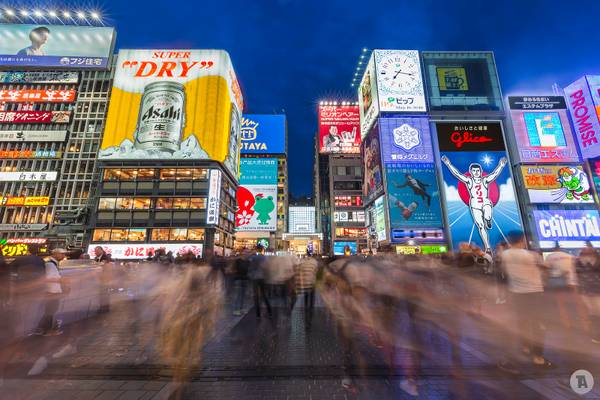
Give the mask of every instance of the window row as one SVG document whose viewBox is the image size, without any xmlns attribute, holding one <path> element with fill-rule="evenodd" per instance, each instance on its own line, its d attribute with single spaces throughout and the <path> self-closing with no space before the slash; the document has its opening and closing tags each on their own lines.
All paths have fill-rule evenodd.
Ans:
<svg viewBox="0 0 600 400">
<path fill-rule="evenodd" d="M 205 209 L 207 201 L 205 197 L 195 197 L 191 198 L 187 197 L 162 198 L 134 197 L 136 198 L 124 197 L 115 198 L 111 197 L 102 197 L 99 201 L 98 210 L 120 210 L 143 209 L 149 209 L 153 208 L 158 209 Z"/>
<path fill-rule="evenodd" d="M 112 181 L 117 180 L 123 181 L 136 180 L 151 180 L 155 179 L 166 180 L 191 180 L 189 179 L 202 180 L 207 179 L 208 175 L 208 170 L 203 168 L 167 168 L 158 170 L 151 168 L 112 168 L 104 170 L 104 180 L 108 180 Z"/>
<path fill-rule="evenodd" d="M 156 229 L 150 229 L 150 236 L 152 241 L 199 241 L 204 240 L 204 229 L 198 228 L 160 228 Z M 95 229 L 93 235 L 93 241 L 97 242 L 104 241 L 115 241 L 142 242 L 146 240 L 147 236 L 147 229 L 142 228 L 140 229 Z"/>
</svg>

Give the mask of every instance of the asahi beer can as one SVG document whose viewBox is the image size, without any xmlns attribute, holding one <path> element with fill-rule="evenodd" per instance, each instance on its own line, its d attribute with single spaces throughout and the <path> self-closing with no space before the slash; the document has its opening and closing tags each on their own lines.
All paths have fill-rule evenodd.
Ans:
<svg viewBox="0 0 600 400">
<path fill-rule="evenodd" d="M 180 149 L 185 121 L 185 92 L 183 84 L 167 81 L 165 82 L 155 82 L 147 85 L 144 89 L 141 101 L 134 144 L 134 148 L 145 150 L 155 149 L 156 150 L 174 152 Z"/>
</svg>

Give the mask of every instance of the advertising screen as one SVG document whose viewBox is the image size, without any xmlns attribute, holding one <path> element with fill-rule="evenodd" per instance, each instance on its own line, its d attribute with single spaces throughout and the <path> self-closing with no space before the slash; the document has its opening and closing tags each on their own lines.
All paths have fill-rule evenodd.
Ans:
<svg viewBox="0 0 600 400">
<path fill-rule="evenodd" d="M 424 255 L 431 254 L 437 254 L 446 253 L 448 250 L 447 246 L 441 245 L 422 245 L 418 246 L 396 246 L 396 253 L 405 255 L 424 254 Z"/>
<path fill-rule="evenodd" d="M 356 255 L 357 253 L 357 243 L 355 242 L 343 241 L 334 241 L 334 255 Z"/>
<path fill-rule="evenodd" d="M 544 241 L 595 241 L 600 240 L 600 217 L 597 210 L 533 210 L 533 215 L 539 240 Z"/>
<path fill-rule="evenodd" d="M 361 136 L 360 131 L 360 119 L 359 106 L 353 105 L 346 105 L 342 106 L 332 105 L 321 105 L 319 108 L 319 127 L 320 153 L 341 153 L 356 154 L 360 153 Z"/>
<path fill-rule="evenodd" d="M 228 54 L 221 50 L 120 50 L 118 58 L 103 140 L 99 156 L 100 160 L 189 159 L 196 160 L 209 159 L 221 162 L 236 176 L 238 172 L 241 113 L 243 106 L 241 91 Z"/>
<path fill-rule="evenodd" d="M 28 171 L 26 172 L 0 172 L 0 182 L 26 181 L 42 181 L 51 182 L 56 180 L 57 176 L 57 171 L 36 171 L 34 172 Z"/>
<path fill-rule="evenodd" d="M 241 123 L 241 154 L 286 154 L 286 115 L 280 115 L 244 114 L 242 118 Z"/>
<path fill-rule="evenodd" d="M 363 141 L 362 148 L 364 168 L 364 183 L 363 192 L 365 195 L 367 204 L 373 200 L 383 192 L 383 177 L 378 130 L 373 130 Z"/>
<path fill-rule="evenodd" d="M 379 102 L 377 94 L 377 81 L 374 56 L 373 53 L 370 58 L 361 81 L 358 91 L 360 122 L 360 128 L 361 138 L 364 138 L 369 132 L 369 131 L 379 114 Z"/>
<path fill-rule="evenodd" d="M 387 240 L 386 216 L 385 211 L 385 204 L 384 195 L 375 200 L 374 205 L 375 219 L 375 223 L 377 238 L 378 241 L 383 241 Z"/>
<path fill-rule="evenodd" d="M 24 123 L 28 124 L 49 123 L 65 124 L 70 122 L 71 111 L 0 111 L 0 123 L 6 123 L 17 124 Z"/>
<path fill-rule="evenodd" d="M 10 159 L 45 158 L 51 159 L 58 158 L 62 158 L 62 152 L 53 150 L 38 150 L 34 151 L 30 150 L 0 150 L 0 158 Z"/>
<path fill-rule="evenodd" d="M 497 122 L 485 122 L 463 121 L 461 122 L 440 122 L 436 124 L 440 155 L 441 155 L 447 218 L 449 223 L 453 247 L 457 248 L 461 242 L 472 243 L 487 251 L 492 251 L 500 240 L 505 240 L 506 234 L 513 230 L 521 229 L 521 223 L 503 137 L 501 124 Z"/>
<path fill-rule="evenodd" d="M 594 201 L 589 178 L 581 166 L 522 166 L 521 170 L 525 187 L 528 191 L 529 199 L 531 203 L 559 203 L 563 204 L 568 203 L 593 203 Z"/>
<path fill-rule="evenodd" d="M 600 158 L 597 159 L 589 160 L 589 165 L 591 172 L 592 176 L 592 180 L 595 186 L 597 195 L 599 192 L 600 194 Z"/>
<path fill-rule="evenodd" d="M 564 97 L 560 96 L 522 96 L 516 97 L 510 96 L 509 101 L 509 106 L 511 110 L 511 116 L 520 162 L 550 163 L 571 162 L 580 162 L 576 148 L 566 109 Z"/>
<path fill-rule="evenodd" d="M 0 131 L 0 142 L 62 142 L 66 139 L 67 131 L 65 130 L 8 130 L 6 131 Z"/>
<path fill-rule="evenodd" d="M 0 65 L 5 66 L 48 67 L 57 67 L 91 69 L 103 69 L 107 67 L 113 46 L 115 32 L 113 28 L 105 27 L 89 27 L 65 25 L 0 24 Z"/>
<path fill-rule="evenodd" d="M 74 89 L 10 89 L 6 90 L 0 90 L 0 102 L 15 103 L 29 102 L 46 103 L 71 103 L 75 101 L 76 93 Z"/>
<path fill-rule="evenodd" d="M 79 80 L 79 76 L 78 72 L 60 72 L 54 71 L 50 72 L 44 71 L 0 71 L 0 83 L 10 84 L 15 83 L 42 84 L 77 84 Z"/>
<path fill-rule="evenodd" d="M 0 206 L 45 206 L 49 204 L 49 197 L 45 196 L 0 196 Z"/>
<path fill-rule="evenodd" d="M 236 230 L 241 231 L 276 231 L 277 225 L 277 212 L 276 208 L 277 198 L 277 170 L 278 160 L 274 158 L 243 158 L 241 161 L 241 170 L 240 183 L 236 194 L 237 206 L 235 217 L 236 223 Z"/>
<path fill-rule="evenodd" d="M 21 256 L 25 256 L 29 254 L 31 243 L 21 242 L 23 243 L 8 243 L 4 245 L 0 244 L 0 254 L 5 257 L 9 258 Z M 40 245 L 42 246 L 36 245 L 36 252 L 39 254 L 46 254 L 48 251 L 48 246 L 44 244 Z"/>
<path fill-rule="evenodd" d="M 418 117 L 413 118 L 380 118 L 378 127 L 380 132 L 382 154 L 383 162 L 387 163 L 391 162 L 395 163 L 399 162 L 406 163 L 433 163 L 434 159 L 428 118 Z"/>
<path fill-rule="evenodd" d="M 593 102 L 595 106 L 597 116 L 600 120 L 600 75 L 587 75 L 586 77 L 588 82 Z"/>
<path fill-rule="evenodd" d="M 154 255 L 158 249 L 163 249 L 167 252 L 172 252 L 175 257 L 179 255 L 185 255 L 191 253 L 198 257 L 203 255 L 203 244 L 199 243 L 134 243 L 120 244 L 94 243 L 89 245 L 87 252 L 93 260 L 95 256 L 94 251 L 95 247 L 99 246 L 103 248 L 106 253 L 110 255 L 112 259 L 116 260 L 139 259 L 144 259 Z"/>
<path fill-rule="evenodd" d="M 421 71 L 421 66 L 419 52 L 415 50 L 374 50 L 375 61 L 377 76 L 377 88 L 380 112 L 427 112 L 424 86 Z"/>
<path fill-rule="evenodd" d="M 501 93 L 492 52 L 423 52 L 422 54 L 426 81 L 429 95 L 429 105 L 431 110 L 484 110 L 501 111 L 503 107 Z"/>
<path fill-rule="evenodd" d="M 574 134 L 577 139 L 579 146 L 579 150 L 584 158 L 592 158 L 600 156 L 600 145 L 599 141 L 600 131 L 600 126 L 598 114 L 592 99 L 589 86 L 585 77 L 583 77 L 568 86 L 565 90 L 565 95 L 575 130 Z"/>
<path fill-rule="evenodd" d="M 404 229 L 410 227 L 443 227 L 440 200 L 440 194 L 437 181 L 435 164 L 429 163 L 421 164 L 415 163 L 390 163 L 385 165 L 390 223 L 391 229 Z"/>
</svg>

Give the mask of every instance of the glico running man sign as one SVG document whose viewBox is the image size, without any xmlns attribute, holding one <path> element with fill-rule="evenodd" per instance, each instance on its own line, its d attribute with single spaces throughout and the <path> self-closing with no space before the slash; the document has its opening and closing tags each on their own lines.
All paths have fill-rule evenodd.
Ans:
<svg viewBox="0 0 600 400">
<path fill-rule="evenodd" d="M 436 124 L 439 148 L 441 156 L 447 217 L 450 222 L 450 231 L 454 248 L 458 248 L 459 244 L 463 242 L 476 244 L 486 251 L 491 252 L 499 241 L 505 239 L 506 232 L 522 228 L 517 205 L 500 122 L 485 122 L 461 121 L 459 122 L 440 122 Z"/>
</svg>

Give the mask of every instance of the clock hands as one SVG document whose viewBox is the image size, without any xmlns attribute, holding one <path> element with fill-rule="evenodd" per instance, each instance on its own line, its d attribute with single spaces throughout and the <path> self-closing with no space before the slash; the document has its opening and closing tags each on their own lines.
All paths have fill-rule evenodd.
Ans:
<svg viewBox="0 0 600 400">
<path fill-rule="evenodd" d="M 395 73 L 397 74 L 395 74 L 393 79 L 396 79 L 399 74 L 402 74 L 412 76 L 413 74 L 411 73 L 407 73 L 403 72 L 400 70 Z"/>
</svg>

